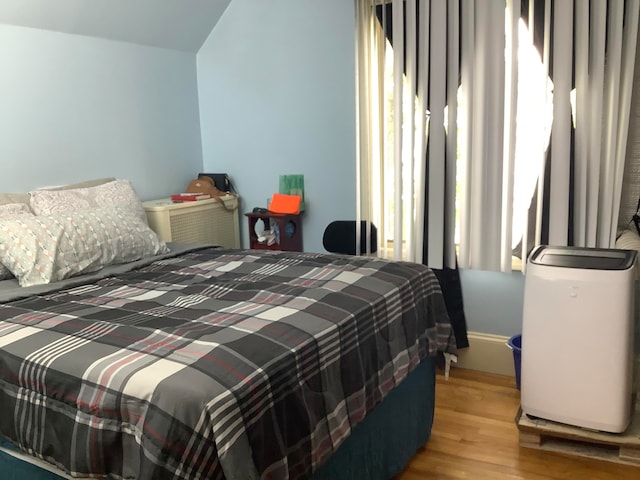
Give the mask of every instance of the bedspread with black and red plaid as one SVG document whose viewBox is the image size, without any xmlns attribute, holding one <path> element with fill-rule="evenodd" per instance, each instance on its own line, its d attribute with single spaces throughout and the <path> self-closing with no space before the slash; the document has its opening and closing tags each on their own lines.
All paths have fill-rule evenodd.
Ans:
<svg viewBox="0 0 640 480">
<path fill-rule="evenodd" d="M 22 450 L 53 464 L 73 476 L 149 479 L 201 479 L 306 478 L 347 438 L 352 428 L 424 358 L 440 351 L 455 352 L 455 344 L 436 276 L 426 266 L 373 258 L 285 252 L 225 250 L 209 247 L 161 260 L 116 276 L 54 292 L 0 304 L 0 432 Z"/>
</svg>

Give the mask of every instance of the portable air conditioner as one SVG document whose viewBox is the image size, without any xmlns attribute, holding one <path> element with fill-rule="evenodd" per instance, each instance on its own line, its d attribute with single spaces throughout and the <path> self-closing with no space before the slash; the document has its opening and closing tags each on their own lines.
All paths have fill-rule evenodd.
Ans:
<svg viewBox="0 0 640 480">
<path fill-rule="evenodd" d="M 634 292 L 636 251 L 540 246 L 529 256 L 525 279 L 521 363 L 521 407 L 525 414 L 575 426 L 610 432 L 623 432 L 631 420 L 632 406 L 634 313 Z"/>
</svg>

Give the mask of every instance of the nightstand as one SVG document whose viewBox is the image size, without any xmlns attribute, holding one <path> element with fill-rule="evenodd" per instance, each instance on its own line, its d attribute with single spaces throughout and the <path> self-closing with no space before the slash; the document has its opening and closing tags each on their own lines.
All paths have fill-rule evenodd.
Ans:
<svg viewBox="0 0 640 480">
<path fill-rule="evenodd" d="M 256 213 L 252 212 L 244 214 L 248 218 L 249 236 L 249 248 L 254 249 L 273 250 L 296 251 L 303 252 L 302 239 L 302 226 L 301 219 L 299 214 L 278 214 L 269 212 L 263 213 Z M 279 242 L 269 245 L 265 242 L 259 242 L 256 230 L 256 225 L 261 219 L 266 230 L 272 227 L 278 231 L 277 235 Z"/>
</svg>

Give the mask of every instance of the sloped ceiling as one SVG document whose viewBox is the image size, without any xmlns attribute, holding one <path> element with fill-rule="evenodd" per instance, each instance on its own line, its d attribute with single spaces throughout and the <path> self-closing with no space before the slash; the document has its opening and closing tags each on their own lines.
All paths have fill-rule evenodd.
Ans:
<svg viewBox="0 0 640 480">
<path fill-rule="evenodd" d="M 231 0 L 0 0 L 0 23 L 95 37 L 191 52 L 198 51 L 224 12 Z"/>
</svg>

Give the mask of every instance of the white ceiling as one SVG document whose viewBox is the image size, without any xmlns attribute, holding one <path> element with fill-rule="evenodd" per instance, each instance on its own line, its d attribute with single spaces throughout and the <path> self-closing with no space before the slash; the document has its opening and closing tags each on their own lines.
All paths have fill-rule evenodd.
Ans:
<svg viewBox="0 0 640 480">
<path fill-rule="evenodd" d="M 8 24 L 96 37 L 145 45 L 191 52 L 198 51 L 222 15 L 231 0 L 0 0 L 0 24 Z"/>
</svg>

